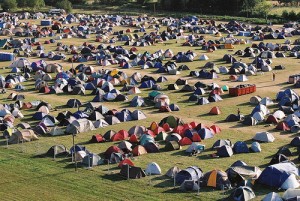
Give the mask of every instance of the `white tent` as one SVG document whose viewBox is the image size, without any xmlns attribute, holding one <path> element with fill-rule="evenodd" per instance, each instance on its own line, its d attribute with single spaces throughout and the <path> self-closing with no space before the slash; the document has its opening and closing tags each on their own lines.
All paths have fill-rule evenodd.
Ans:
<svg viewBox="0 0 300 201">
<path fill-rule="evenodd" d="M 269 193 L 264 197 L 262 201 L 283 201 L 281 197 L 279 196 L 280 195 L 274 192 L 271 192 Z"/>
<path fill-rule="evenodd" d="M 284 118 L 285 116 L 284 112 L 280 110 L 278 110 L 274 112 L 273 116 L 276 118 L 280 120 Z"/>
<path fill-rule="evenodd" d="M 200 56 L 199 60 L 208 60 L 209 59 L 207 55 L 204 54 Z"/>
<path fill-rule="evenodd" d="M 284 193 L 282 197 L 282 198 L 286 200 L 296 197 L 298 197 L 296 198 L 300 197 L 300 189 L 287 189 Z"/>
<path fill-rule="evenodd" d="M 20 58 L 16 60 L 8 67 L 12 68 L 15 67 L 20 68 L 24 68 L 22 67 L 29 66 L 27 67 L 31 66 L 31 62 L 26 58 Z"/>
<path fill-rule="evenodd" d="M 63 129 L 56 126 L 52 128 L 49 133 L 50 135 L 55 136 L 64 135 L 64 130 Z"/>
<path fill-rule="evenodd" d="M 264 142 L 273 142 L 275 139 L 273 135 L 271 133 L 267 132 L 257 132 L 255 136 L 254 135 L 253 140 Z"/>
<path fill-rule="evenodd" d="M 109 125 L 104 119 L 100 119 L 94 122 L 93 123 L 94 127 L 97 128 L 101 128 L 105 127 Z"/>
<path fill-rule="evenodd" d="M 152 162 L 148 164 L 146 169 L 145 172 L 147 175 L 161 175 L 161 169 L 157 163 L 153 162 Z"/>
<path fill-rule="evenodd" d="M 261 112 L 256 112 L 251 116 L 259 122 L 262 122 L 264 119 L 264 114 Z"/>
<path fill-rule="evenodd" d="M 248 79 L 246 75 L 242 74 L 238 77 L 237 81 L 239 82 L 243 82 L 248 81 Z"/>
</svg>

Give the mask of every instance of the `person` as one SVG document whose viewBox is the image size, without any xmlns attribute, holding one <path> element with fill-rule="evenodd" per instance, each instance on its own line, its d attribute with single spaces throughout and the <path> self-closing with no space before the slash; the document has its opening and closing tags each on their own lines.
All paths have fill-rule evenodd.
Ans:
<svg viewBox="0 0 300 201">
<path fill-rule="evenodd" d="M 275 81 L 275 76 L 276 78 L 274 71 L 272 74 L 272 80 Z"/>
<path fill-rule="evenodd" d="M 240 115 L 240 109 L 238 107 L 237 114 Z"/>
</svg>

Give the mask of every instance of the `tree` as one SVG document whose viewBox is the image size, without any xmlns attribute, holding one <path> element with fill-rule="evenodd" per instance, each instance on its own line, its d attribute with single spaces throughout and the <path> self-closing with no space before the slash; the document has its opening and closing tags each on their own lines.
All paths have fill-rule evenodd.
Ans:
<svg viewBox="0 0 300 201">
<path fill-rule="evenodd" d="M 242 5 L 242 12 L 245 12 L 247 16 L 248 18 L 250 13 L 251 16 L 252 15 L 254 11 L 256 6 L 262 1 L 260 0 L 243 0 Z"/>
<path fill-rule="evenodd" d="M 27 5 L 28 0 L 17 0 L 17 6 L 20 7 L 26 7 Z"/>
<path fill-rule="evenodd" d="M 45 6 L 45 4 L 44 0 L 28 0 L 27 4 L 28 6 L 29 7 L 33 9 L 35 11 L 36 9 L 40 9 L 41 7 Z"/>
<path fill-rule="evenodd" d="M 66 0 L 62 0 L 62 1 L 57 2 L 56 7 L 62 9 L 63 9 L 67 12 L 70 13 L 72 10 L 72 3 L 70 1 Z"/>
<path fill-rule="evenodd" d="M 6 11 L 9 11 L 14 9 L 17 8 L 17 4 L 16 0 L 3 0 L 1 4 L 2 9 Z"/>
<path fill-rule="evenodd" d="M 265 18 L 267 21 L 267 17 L 269 13 L 272 6 L 272 5 L 267 2 L 264 0 L 262 1 L 256 5 L 255 9 L 255 13 L 256 13 L 260 16 Z"/>
</svg>

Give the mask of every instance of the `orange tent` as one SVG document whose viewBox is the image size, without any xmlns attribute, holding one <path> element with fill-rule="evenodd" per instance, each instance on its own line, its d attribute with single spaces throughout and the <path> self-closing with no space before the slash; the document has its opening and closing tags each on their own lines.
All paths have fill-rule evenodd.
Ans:
<svg viewBox="0 0 300 201">
<path fill-rule="evenodd" d="M 132 154 L 135 156 L 139 156 L 147 153 L 146 149 L 141 145 L 136 145 L 138 146 L 134 147 L 133 151 L 132 149 Z"/>
<path fill-rule="evenodd" d="M 153 131 L 155 131 L 156 128 L 159 127 L 158 123 L 156 122 L 152 122 L 149 129 Z"/>
<path fill-rule="evenodd" d="M 217 115 L 221 114 L 221 112 L 218 106 L 214 106 L 210 111 L 209 114 Z"/>
</svg>

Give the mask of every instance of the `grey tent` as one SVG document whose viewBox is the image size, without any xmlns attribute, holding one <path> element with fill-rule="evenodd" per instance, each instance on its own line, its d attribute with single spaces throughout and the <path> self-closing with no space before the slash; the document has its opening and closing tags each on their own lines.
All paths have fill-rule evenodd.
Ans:
<svg viewBox="0 0 300 201">
<path fill-rule="evenodd" d="M 200 189 L 199 185 L 195 182 L 197 181 L 191 180 L 185 180 L 180 186 L 180 190 L 187 191 L 196 191 Z"/>
<path fill-rule="evenodd" d="M 20 143 L 23 142 L 28 142 L 34 140 L 38 140 L 38 137 L 35 135 L 33 130 L 28 129 L 24 129 L 22 130 L 17 130 L 17 131 L 12 133 L 11 137 L 9 139 L 9 143 L 14 144 Z"/>
<path fill-rule="evenodd" d="M 231 200 L 238 201 L 247 201 L 252 199 L 255 198 L 255 194 L 251 188 L 247 186 L 241 186 L 237 188 L 231 193 L 230 198 Z"/>
<path fill-rule="evenodd" d="M 269 193 L 264 197 L 262 201 L 283 201 L 283 200 L 280 196 L 280 195 L 274 192 L 271 192 Z"/>
<path fill-rule="evenodd" d="M 67 103 L 67 107 L 68 106 L 71 108 L 77 108 L 81 106 L 82 105 L 80 101 L 77 99 L 69 99 Z"/>
<path fill-rule="evenodd" d="M 50 157 L 66 156 L 69 155 L 69 152 L 67 148 L 63 145 L 56 145 L 52 146 L 47 152 L 46 155 Z"/>
<path fill-rule="evenodd" d="M 140 110 L 136 110 L 132 112 L 132 116 L 131 114 L 133 120 L 139 120 L 146 119 L 146 115 Z"/>
<path fill-rule="evenodd" d="M 102 161 L 101 158 L 101 157 L 96 154 L 90 153 L 89 153 L 83 158 L 82 162 L 83 164 L 89 167 L 96 166 L 104 163 Z"/>
<path fill-rule="evenodd" d="M 171 168 L 170 168 L 165 175 L 169 177 L 174 178 L 177 173 L 181 171 L 181 169 L 176 166 L 175 166 Z"/>
<path fill-rule="evenodd" d="M 95 128 L 93 124 L 90 120 L 84 118 L 82 119 L 75 120 L 71 123 L 73 124 L 69 124 L 66 129 L 66 133 L 71 134 L 76 134 L 93 130 L 95 130 Z"/>
<path fill-rule="evenodd" d="M 259 132 L 253 137 L 253 141 L 254 140 L 262 142 L 273 142 L 275 139 L 273 135 L 271 133 L 267 132 Z"/>
<path fill-rule="evenodd" d="M 139 167 L 131 166 L 127 164 L 123 164 L 121 168 L 120 174 L 122 174 L 120 175 L 126 178 L 137 179 L 138 179 L 146 176 L 145 172 Z"/>
</svg>

